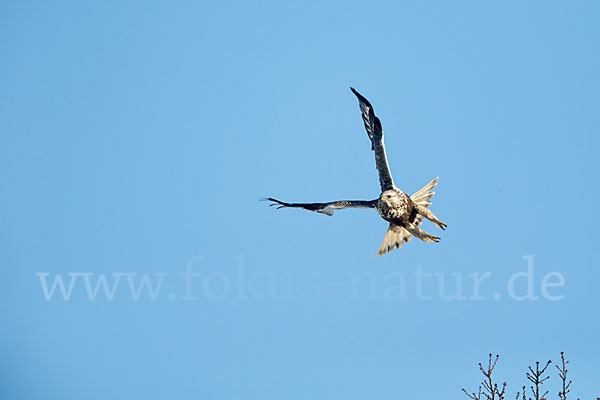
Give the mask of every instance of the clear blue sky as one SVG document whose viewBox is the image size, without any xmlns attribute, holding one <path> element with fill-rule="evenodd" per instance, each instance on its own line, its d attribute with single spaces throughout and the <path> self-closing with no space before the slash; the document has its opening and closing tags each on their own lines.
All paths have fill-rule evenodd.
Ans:
<svg viewBox="0 0 600 400">
<path fill-rule="evenodd" d="M 4 1 L 0 6 L 0 141 L 1 269 L 0 397 L 10 399 L 462 399 L 461 386 L 475 389 L 480 379 L 476 364 L 492 352 L 501 354 L 497 379 L 509 381 L 509 399 L 525 382 L 525 367 L 537 360 L 558 359 L 561 350 L 571 359 L 572 395 L 591 400 L 600 395 L 599 292 L 597 185 L 600 114 L 599 4 L 595 2 L 371 2 L 155 2 L 151 1 L 59 2 Z M 388 225 L 372 210 L 343 210 L 330 217 L 300 210 L 274 210 L 256 199 L 269 195 L 293 202 L 375 198 L 380 193 L 374 160 L 350 84 L 370 99 L 383 123 L 390 165 L 397 185 L 411 194 L 437 175 L 441 177 L 432 209 L 449 227 L 444 233 L 428 222 L 424 229 L 443 237 L 440 244 L 413 242 L 383 258 L 374 258 Z M 512 275 L 528 270 L 527 256 L 533 255 L 533 300 L 514 300 L 507 289 Z M 86 278 L 93 289 L 101 274 L 117 285 L 110 301 L 101 287 L 93 301 L 87 296 Z M 47 301 L 42 283 L 52 284 L 58 275 L 74 288 L 65 301 L 58 285 Z M 438 293 L 441 279 L 450 295 L 459 276 L 465 300 L 447 300 Z M 138 287 L 145 273 L 156 291 L 154 301 L 144 287 L 134 301 L 128 283 Z M 481 283 L 479 300 L 474 300 L 471 274 L 490 275 Z M 559 300 L 548 300 L 540 290 L 545 275 L 555 272 L 545 283 L 563 284 L 546 290 Z M 514 292 L 524 296 L 528 277 L 516 275 Z M 195 277 L 183 278 L 188 263 Z M 552 399 L 559 389 L 550 383 Z M 422 288 L 414 274 L 422 272 Z"/>
</svg>

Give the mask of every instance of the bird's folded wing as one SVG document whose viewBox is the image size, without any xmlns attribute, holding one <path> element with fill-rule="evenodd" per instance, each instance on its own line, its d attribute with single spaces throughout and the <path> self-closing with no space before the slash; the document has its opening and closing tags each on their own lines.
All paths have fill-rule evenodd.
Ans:
<svg viewBox="0 0 600 400">
<path fill-rule="evenodd" d="M 394 183 L 390 171 L 386 155 L 383 139 L 382 125 L 378 117 L 376 117 L 372 106 L 369 101 L 353 88 L 351 88 L 352 92 L 357 96 L 365 128 L 372 144 L 372 149 L 375 153 L 376 165 L 379 174 L 379 178 L 382 192 L 394 188 Z"/>
<path fill-rule="evenodd" d="M 283 208 L 287 207 L 296 208 L 300 208 L 321 213 L 332 216 L 335 209 L 354 208 L 377 208 L 377 200 L 371 200 L 367 201 L 363 200 L 346 200 L 321 203 L 288 203 L 272 198 L 263 199 L 272 202 L 271 206 L 277 206 L 277 208 Z"/>
</svg>

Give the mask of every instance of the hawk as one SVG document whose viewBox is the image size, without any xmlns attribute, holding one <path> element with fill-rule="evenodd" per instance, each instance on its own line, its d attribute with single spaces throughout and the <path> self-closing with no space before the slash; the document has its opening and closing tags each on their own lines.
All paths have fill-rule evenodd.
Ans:
<svg viewBox="0 0 600 400">
<path fill-rule="evenodd" d="M 383 138 L 383 134 L 381 122 L 375 114 L 372 106 L 368 100 L 351 87 L 350 89 L 358 99 L 364 125 L 371 143 L 371 148 L 375 154 L 376 167 L 378 171 L 381 193 L 377 199 L 371 200 L 346 200 L 321 203 L 288 203 L 272 198 L 263 199 L 273 202 L 269 205 L 279 208 L 300 208 L 332 216 L 335 210 L 349 208 L 361 208 L 376 209 L 381 217 L 389 223 L 388 230 L 376 255 L 382 256 L 390 252 L 395 248 L 400 248 L 414 236 L 425 242 L 439 242 L 439 237 L 430 234 L 419 228 L 422 223 L 423 217 L 431 221 L 444 230 L 447 225 L 439 220 L 428 208 L 438 181 L 437 177 L 430 182 L 417 192 L 410 196 L 395 186 L 388 164 Z"/>
</svg>

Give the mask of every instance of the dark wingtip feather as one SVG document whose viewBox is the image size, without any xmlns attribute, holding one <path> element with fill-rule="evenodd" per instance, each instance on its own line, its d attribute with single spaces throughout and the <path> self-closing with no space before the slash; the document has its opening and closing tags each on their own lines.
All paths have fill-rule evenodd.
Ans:
<svg viewBox="0 0 600 400">
<path fill-rule="evenodd" d="M 350 87 L 351 90 L 359 100 L 361 102 L 368 106 L 372 109 L 372 106 L 368 100 L 362 95 L 352 87 Z"/>
<path fill-rule="evenodd" d="M 288 203 L 283 202 L 274 198 L 269 197 L 269 198 L 264 199 L 273 203 L 268 206 L 279 206 L 278 209 L 281 208 L 286 207 L 290 207 L 292 206 Z"/>
</svg>

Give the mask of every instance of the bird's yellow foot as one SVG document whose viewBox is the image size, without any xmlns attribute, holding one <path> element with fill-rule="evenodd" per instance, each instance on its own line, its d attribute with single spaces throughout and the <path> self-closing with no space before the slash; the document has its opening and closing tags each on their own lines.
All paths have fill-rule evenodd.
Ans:
<svg viewBox="0 0 600 400">
<path fill-rule="evenodd" d="M 445 230 L 447 226 L 448 225 L 440 221 L 438 221 L 437 224 L 442 230 Z"/>
</svg>

